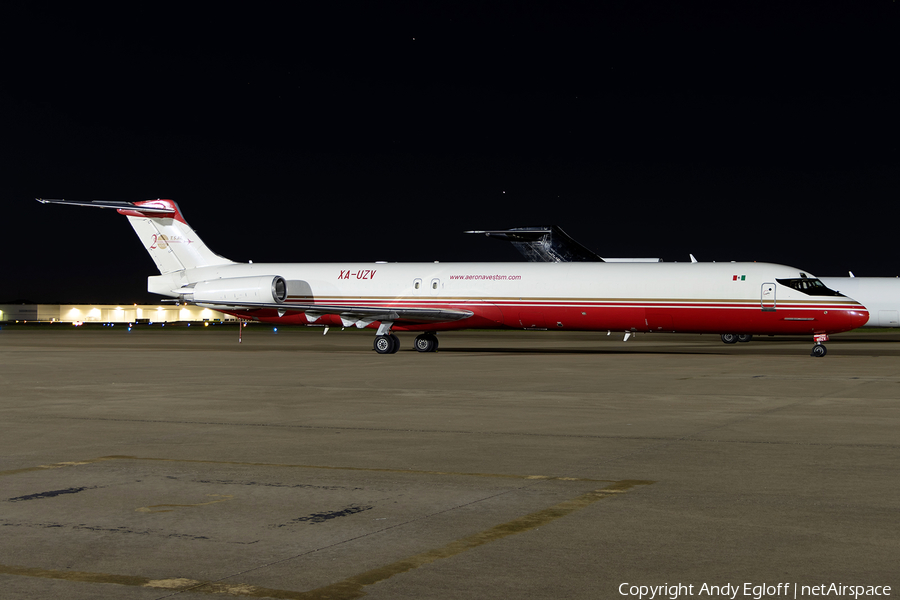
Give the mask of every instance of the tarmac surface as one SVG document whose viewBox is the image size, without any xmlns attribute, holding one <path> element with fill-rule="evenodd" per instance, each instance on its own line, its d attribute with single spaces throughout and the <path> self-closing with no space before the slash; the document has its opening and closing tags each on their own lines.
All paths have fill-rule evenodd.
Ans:
<svg viewBox="0 0 900 600">
<path fill-rule="evenodd" d="M 825 358 L 810 358 L 811 338 L 757 338 L 748 344 L 723 345 L 716 336 L 643 334 L 623 343 L 622 334 L 543 332 L 454 332 L 442 334 L 438 353 L 413 352 L 413 334 L 400 334 L 404 349 L 391 356 L 372 351 L 373 332 L 248 327 L 238 345 L 236 325 L 180 327 L 1 326 L 0 341 L 0 598 L 134 599 L 231 597 L 325 599 L 474 598 L 639 598 L 640 586 L 690 584 L 677 597 L 725 597 L 716 586 L 738 586 L 737 598 L 760 598 L 752 586 L 790 584 L 781 597 L 809 597 L 816 585 L 890 586 L 894 596 L 900 587 L 900 331 L 866 330 L 833 336 Z"/>
</svg>

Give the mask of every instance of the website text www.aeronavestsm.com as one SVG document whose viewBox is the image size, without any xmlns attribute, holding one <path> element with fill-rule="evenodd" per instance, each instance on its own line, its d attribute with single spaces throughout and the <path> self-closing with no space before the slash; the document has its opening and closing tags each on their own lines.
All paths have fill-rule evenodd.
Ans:
<svg viewBox="0 0 900 600">
<path fill-rule="evenodd" d="M 449 280 L 480 281 L 517 281 L 522 279 L 522 275 L 482 274 L 472 274 L 468 275 L 450 275 Z"/>
<path fill-rule="evenodd" d="M 618 593 L 622 596 L 633 597 L 642 600 L 653 600 L 667 598 L 671 600 L 691 596 L 725 598 L 750 598 L 757 600 L 780 597 L 785 598 L 830 597 L 857 598 L 891 596 L 892 587 L 883 585 L 852 585 L 840 583 L 827 583 L 808 585 L 795 583 L 761 584 L 750 583 L 734 584 L 679 584 L 645 585 L 625 582 L 618 586 Z"/>
</svg>

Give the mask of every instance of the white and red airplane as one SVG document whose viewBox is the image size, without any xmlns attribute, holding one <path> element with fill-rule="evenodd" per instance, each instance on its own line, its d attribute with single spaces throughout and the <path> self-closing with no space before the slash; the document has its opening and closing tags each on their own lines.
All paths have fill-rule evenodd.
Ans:
<svg viewBox="0 0 900 600">
<path fill-rule="evenodd" d="M 607 262 L 515 263 L 236 263 L 211 252 L 187 223 L 175 201 L 158 199 L 138 202 L 93 201 L 88 202 L 36 199 L 40 202 L 115 209 L 126 216 L 162 274 L 148 278 L 148 291 L 255 321 L 290 324 L 313 324 L 376 329 L 374 349 L 383 355 L 400 349 L 396 331 L 416 331 L 415 349 L 424 352 L 437 349 L 436 332 L 457 329 L 546 329 L 594 331 L 716 333 L 731 331 L 741 334 L 808 334 L 814 336 L 813 356 L 825 356 L 827 335 L 857 328 L 868 320 L 869 314 L 863 305 L 826 287 L 814 277 L 790 266 L 762 263 L 646 263 Z"/>
</svg>

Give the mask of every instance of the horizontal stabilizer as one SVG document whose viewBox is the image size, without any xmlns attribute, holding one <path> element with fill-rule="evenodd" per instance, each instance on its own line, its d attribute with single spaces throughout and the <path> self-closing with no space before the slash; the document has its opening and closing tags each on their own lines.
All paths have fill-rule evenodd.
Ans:
<svg viewBox="0 0 900 600">
<path fill-rule="evenodd" d="M 151 214 L 174 214 L 172 208 L 166 207 L 144 206 L 139 206 L 133 202 L 117 201 L 94 201 L 88 202 L 70 201 L 62 199 L 50 199 L 36 198 L 37 201 L 45 204 L 49 203 L 76 206 L 82 206 L 100 208 L 110 208 L 118 210 L 126 210 Z"/>
</svg>

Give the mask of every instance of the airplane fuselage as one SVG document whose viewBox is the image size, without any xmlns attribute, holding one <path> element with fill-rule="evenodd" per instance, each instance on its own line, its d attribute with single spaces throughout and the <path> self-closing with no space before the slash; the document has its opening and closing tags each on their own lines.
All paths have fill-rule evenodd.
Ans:
<svg viewBox="0 0 900 600">
<path fill-rule="evenodd" d="M 809 334 L 836 333 L 858 327 L 869 318 L 864 306 L 842 295 L 809 295 L 777 281 L 798 281 L 802 274 L 795 268 L 765 263 L 344 263 L 231 264 L 197 268 L 150 278 L 150 291 L 177 297 L 172 290 L 198 282 L 278 275 L 288 282 L 288 293 L 283 303 L 284 309 L 297 305 L 409 307 L 464 310 L 474 313 L 468 318 L 438 323 L 405 323 L 399 318 L 392 329 L 421 331 L 472 328 L 497 328 L 712 333 L 730 331 L 751 334 Z M 348 325 L 339 315 L 270 308 L 225 310 L 240 317 L 267 322 Z"/>
</svg>

